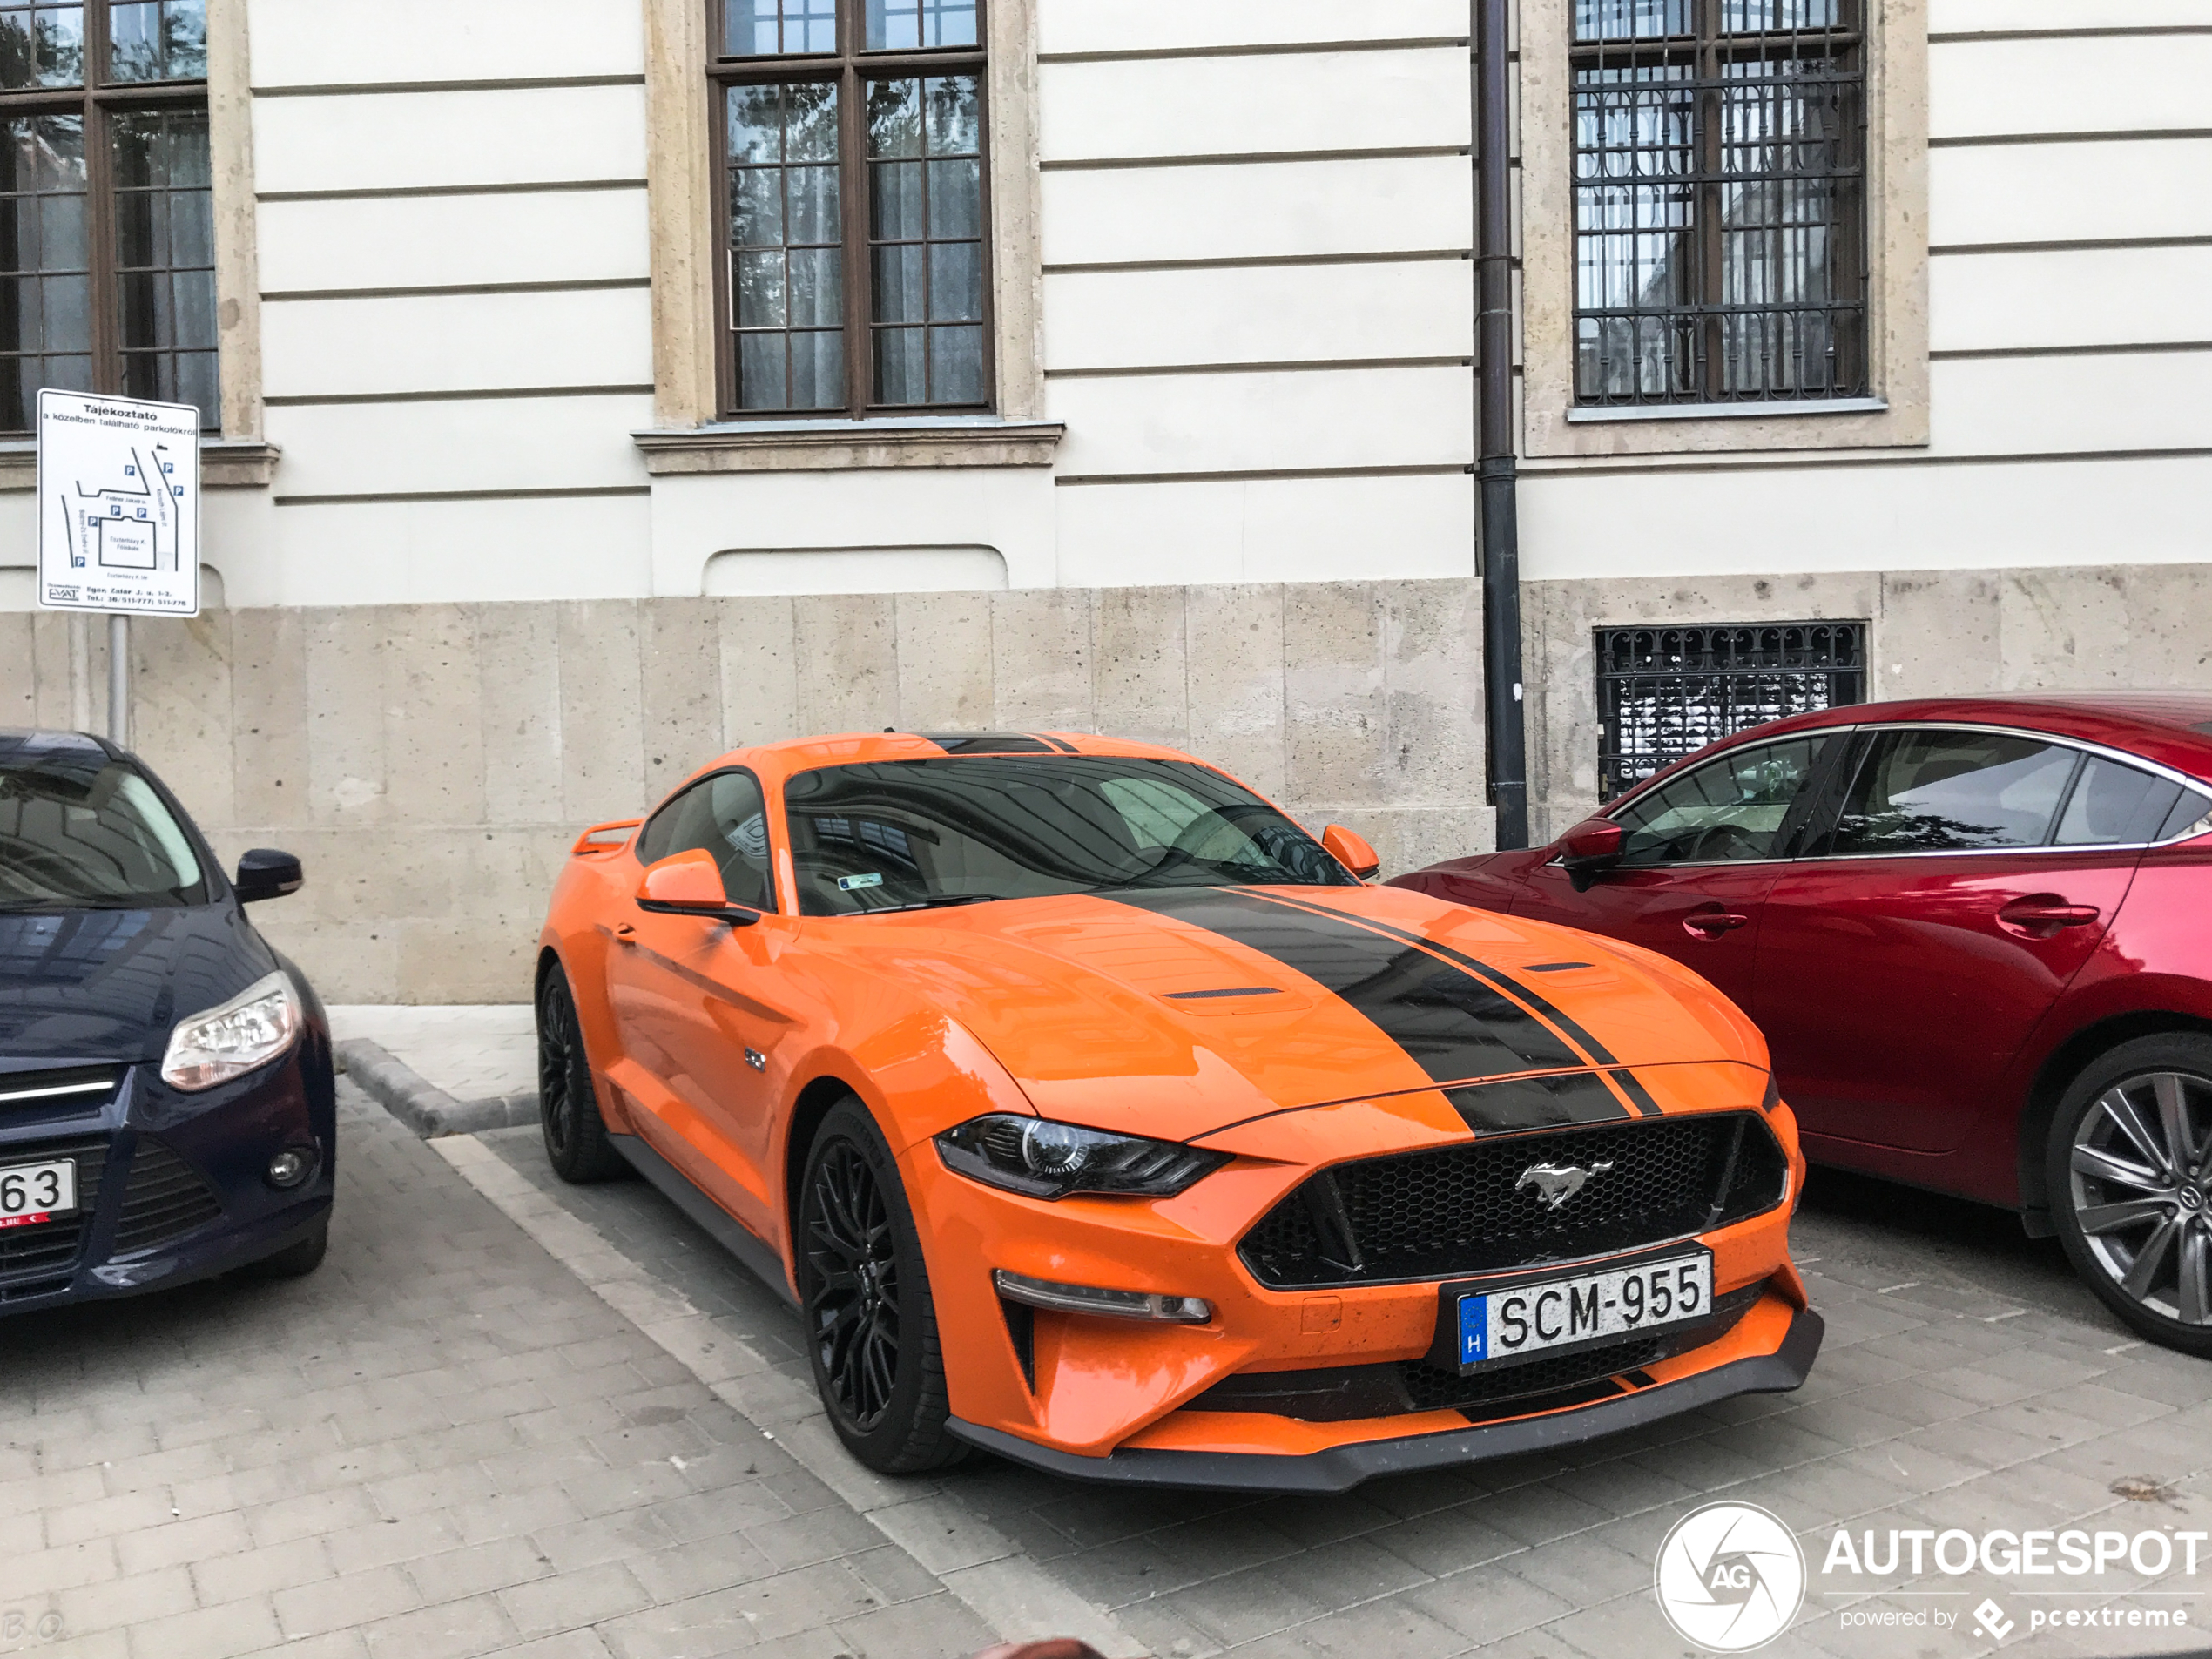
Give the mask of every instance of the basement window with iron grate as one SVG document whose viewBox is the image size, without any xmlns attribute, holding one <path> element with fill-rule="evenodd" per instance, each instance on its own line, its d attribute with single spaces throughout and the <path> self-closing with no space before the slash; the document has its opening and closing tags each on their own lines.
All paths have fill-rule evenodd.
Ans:
<svg viewBox="0 0 2212 1659">
<path fill-rule="evenodd" d="M 1865 700 L 1866 622 L 1827 622 L 1612 628 L 1596 630 L 1600 797 L 1607 801 L 1704 745 L 1773 719 Z"/>
</svg>

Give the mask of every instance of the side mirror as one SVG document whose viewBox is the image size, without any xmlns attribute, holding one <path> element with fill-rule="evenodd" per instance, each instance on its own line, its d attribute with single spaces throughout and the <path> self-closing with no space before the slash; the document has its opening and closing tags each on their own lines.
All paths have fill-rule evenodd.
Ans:
<svg viewBox="0 0 2212 1659">
<path fill-rule="evenodd" d="M 298 857 L 275 849 L 256 848 L 246 851 L 240 856 L 233 882 L 236 896 L 242 904 L 293 894 L 303 885 L 303 870 Z"/>
<path fill-rule="evenodd" d="M 747 927 L 759 920 L 759 912 L 730 903 L 720 872 L 711 853 L 694 847 L 651 865 L 643 873 L 635 897 L 639 908 L 654 913 L 698 915 Z"/>
<path fill-rule="evenodd" d="M 1324 848 L 1362 880 L 1372 879 L 1379 871 L 1379 859 L 1372 846 L 1356 833 L 1340 826 L 1331 825 L 1325 830 L 1322 839 Z"/>
<path fill-rule="evenodd" d="M 1625 831 L 1620 824 L 1602 818 L 1593 818 L 1574 826 L 1560 840 L 1558 860 L 1578 893 L 1587 891 L 1599 875 L 1619 863 L 1624 853 Z"/>
</svg>

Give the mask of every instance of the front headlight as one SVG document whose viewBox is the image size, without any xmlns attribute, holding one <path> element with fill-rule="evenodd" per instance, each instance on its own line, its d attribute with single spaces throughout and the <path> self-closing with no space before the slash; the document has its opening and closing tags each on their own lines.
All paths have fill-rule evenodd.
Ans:
<svg viewBox="0 0 2212 1659">
<path fill-rule="evenodd" d="M 304 1021 L 300 999 L 287 974 L 280 971 L 266 976 L 228 1001 L 182 1020 L 174 1027 L 161 1068 L 163 1081 L 185 1092 L 203 1090 L 248 1072 L 284 1053 L 296 1040 Z"/>
<path fill-rule="evenodd" d="M 974 1119 L 935 1137 L 941 1157 L 948 1168 L 984 1183 L 1028 1196 L 1055 1199 L 1082 1192 L 1157 1197 L 1173 1197 L 1231 1160 L 1228 1154 L 1009 1114 L 992 1114 Z"/>
</svg>

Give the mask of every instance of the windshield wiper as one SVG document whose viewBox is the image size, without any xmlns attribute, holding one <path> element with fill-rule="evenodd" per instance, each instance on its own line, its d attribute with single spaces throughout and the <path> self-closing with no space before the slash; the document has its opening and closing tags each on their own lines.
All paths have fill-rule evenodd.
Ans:
<svg viewBox="0 0 2212 1659">
<path fill-rule="evenodd" d="M 999 900 L 1005 896 L 992 894 L 938 895 L 910 903 L 883 907 L 846 914 L 867 915 L 879 915 Z"/>
</svg>

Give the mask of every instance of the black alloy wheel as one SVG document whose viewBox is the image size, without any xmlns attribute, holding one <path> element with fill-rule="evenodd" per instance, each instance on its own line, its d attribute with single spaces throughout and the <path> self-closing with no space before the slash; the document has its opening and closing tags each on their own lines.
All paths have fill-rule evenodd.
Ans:
<svg viewBox="0 0 2212 1659">
<path fill-rule="evenodd" d="M 2098 1296 L 2132 1329 L 2165 1345 L 2212 1358 L 2212 1038 L 2176 1035 L 2141 1039 L 2118 1047 L 2085 1070 L 2062 1100 L 2054 1122 L 2047 1150 L 2052 1211 L 2069 1258 Z"/>
<path fill-rule="evenodd" d="M 849 1098 L 831 1109 L 809 1150 L 796 1222 L 799 1287 L 814 1379 L 833 1427 L 857 1459 L 879 1472 L 901 1474 L 946 1467 L 963 1456 L 966 1447 L 948 1433 L 949 1408 L 932 1298 L 912 1214 L 887 1144 L 864 1107 Z"/>
<path fill-rule="evenodd" d="M 610 1140 L 598 1105 L 573 997 L 564 972 L 556 964 L 543 976 L 536 1007 L 538 1073 L 542 1129 L 550 1163 L 557 1175 L 572 1184 L 601 1182 L 624 1173 L 628 1167 Z"/>
</svg>

